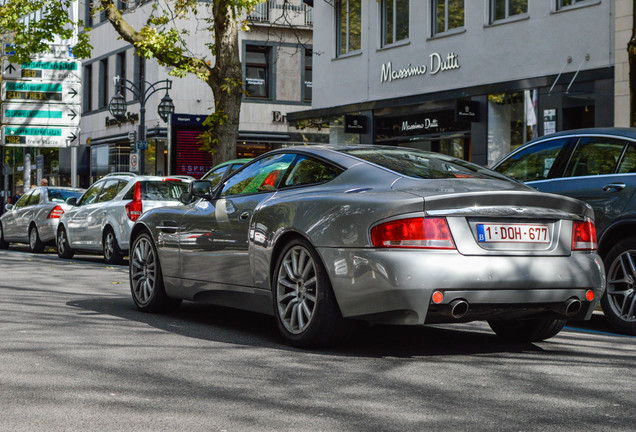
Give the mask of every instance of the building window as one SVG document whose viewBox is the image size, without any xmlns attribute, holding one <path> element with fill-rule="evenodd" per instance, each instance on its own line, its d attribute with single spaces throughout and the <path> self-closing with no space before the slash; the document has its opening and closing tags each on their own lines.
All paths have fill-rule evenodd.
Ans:
<svg viewBox="0 0 636 432">
<path fill-rule="evenodd" d="M 108 62 L 108 58 L 100 60 L 99 65 L 99 87 L 98 104 L 98 108 L 102 108 L 106 106 L 108 102 L 109 98 L 109 91 Z"/>
<path fill-rule="evenodd" d="M 133 81 L 139 89 L 145 88 L 145 81 L 146 83 L 145 74 L 145 65 L 146 59 L 136 54 L 134 58 L 134 63 L 133 68 L 134 66 L 133 74 L 134 72 L 134 77 Z"/>
<path fill-rule="evenodd" d="M 120 78 L 122 86 L 120 88 L 120 92 L 125 99 L 126 96 L 125 89 L 124 85 L 123 85 L 126 79 L 126 51 L 117 54 L 116 59 L 116 73 Z"/>
<path fill-rule="evenodd" d="M 433 15 L 434 19 L 433 26 L 433 33 L 436 34 L 441 33 L 464 26 L 464 0 L 433 0 Z"/>
<path fill-rule="evenodd" d="M 389 45 L 409 38 L 409 0 L 383 0 L 381 4 L 382 36 L 382 46 Z"/>
<path fill-rule="evenodd" d="M 254 98 L 269 98 L 269 74 L 268 47 L 247 45 L 245 57 L 245 88 L 248 94 L 247 97 Z"/>
<path fill-rule="evenodd" d="M 337 55 L 344 55 L 361 49 L 361 0 L 337 0 L 335 5 L 336 17 L 336 25 Z"/>
<path fill-rule="evenodd" d="M 504 20 L 515 15 L 526 14 L 528 9 L 528 0 L 491 0 L 491 21 L 495 21 Z"/>
<path fill-rule="evenodd" d="M 84 67 L 83 80 L 83 106 L 84 104 L 83 111 L 88 112 L 93 109 L 93 105 L 92 90 L 93 84 L 92 69 L 92 65 L 88 65 Z"/>
<path fill-rule="evenodd" d="M 85 9 L 84 26 L 87 27 L 92 27 L 93 25 L 93 9 L 92 2 L 88 1 L 84 4 Z"/>
<path fill-rule="evenodd" d="M 312 49 L 305 49 L 304 69 L 303 90 L 303 100 L 306 102 L 311 102 L 312 98 Z"/>
<path fill-rule="evenodd" d="M 557 10 L 558 10 L 569 7 L 569 6 L 573 6 L 579 3 L 583 3 L 590 0 L 557 0 Z"/>
</svg>

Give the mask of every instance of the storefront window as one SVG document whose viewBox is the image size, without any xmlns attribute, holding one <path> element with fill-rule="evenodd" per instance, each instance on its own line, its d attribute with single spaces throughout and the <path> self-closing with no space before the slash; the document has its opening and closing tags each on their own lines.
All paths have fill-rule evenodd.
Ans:
<svg viewBox="0 0 636 432">
<path fill-rule="evenodd" d="M 536 102 L 536 92 L 527 91 L 510 93 L 492 94 L 488 96 L 488 165 L 490 166 L 526 142 L 537 136 Z"/>
</svg>

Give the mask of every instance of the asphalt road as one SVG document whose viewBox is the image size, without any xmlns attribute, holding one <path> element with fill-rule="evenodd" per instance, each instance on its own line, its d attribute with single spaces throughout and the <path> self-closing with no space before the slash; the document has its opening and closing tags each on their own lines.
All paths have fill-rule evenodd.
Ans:
<svg viewBox="0 0 636 432">
<path fill-rule="evenodd" d="M 105 266 L 96 257 L 62 261 L 53 254 L 36 255 L 14 250 L 0 251 L 0 431 L 422 431 L 427 430 L 504 431 L 633 431 L 636 426 L 636 338 L 611 334 L 600 315 L 580 327 L 569 327 L 550 341 L 533 344 L 505 345 L 483 324 L 425 327 L 373 327 L 363 329 L 348 346 L 325 350 L 296 350 L 281 343 L 273 317 L 189 303 L 170 315 L 153 315 L 137 312 L 129 295 L 127 266 Z"/>
</svg>

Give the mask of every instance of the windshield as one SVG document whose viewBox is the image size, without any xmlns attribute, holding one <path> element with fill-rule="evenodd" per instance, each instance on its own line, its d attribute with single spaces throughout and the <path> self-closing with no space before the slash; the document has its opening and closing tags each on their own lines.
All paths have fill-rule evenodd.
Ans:
<svg viewBox="0 0 636 432">
<path fill-rule="evenodd" d="M 155 200 L 159 201 L 172 200 L 178 200 L 181 195 L 188 190 L 188 184 L 185 182 L 169 180 L 165 181 L 141 181 L 141 200 Z"/>
<path fill-rule="evenodd" d="M 70 190 L 66 189 L 54 189 L 48 188 L 47 193 L 49 202 L 65 203 L 67 199 L 73 197 L 78 198 L 82 195 L 83 191 Z"/>
<path fill-rule="evenodd" d="M 399 174 L 415 178 L 426 179 L 438 179 L 455 178 L 476 179 L 491 178 L 511 180 L 502 175 L 475 164 L 466 161 L 441 154 L 406 148 L 367 148 L 363 149 L 354 148 L 341 150 L 342 152 L 391 170 Z"/>
</svg>

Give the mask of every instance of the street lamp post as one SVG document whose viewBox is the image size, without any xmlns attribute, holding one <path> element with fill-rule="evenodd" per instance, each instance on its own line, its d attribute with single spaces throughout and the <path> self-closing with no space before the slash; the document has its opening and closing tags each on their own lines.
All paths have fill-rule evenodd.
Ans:
<svg viewBox="0 0 636 432">
<path fill-rule="evenodd" d="M 158 106 L 158 114 L 164 122 L 168 121 L 170 115 L 174 112 L 175 108 L 173 102 L 168 93 L 172 85 L 172 81 L 168 79 L 158 81 L 151 83 L 145 81 L 142 72 L 140 82 L 134 83 L 117 75 L 114 79 L 116 93 L 111 99 L 109 106 L 109 111 L 116 119 L 121 120 L 125 119 L 127 108 L 127 104 L 125 99 L 121 92 L 122 88 L 130 91 L 140 103 L 140 120 L 138 130 L 138 141 L 144 143 L 140 149 L 140 173 L 145 174 L 145 144 L 146 140 L 145 117 L 145 105 L 150 96 L 158 91 L 165 90 L 167 91 Z"/>
</svg>

